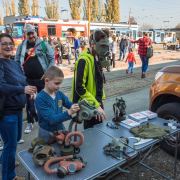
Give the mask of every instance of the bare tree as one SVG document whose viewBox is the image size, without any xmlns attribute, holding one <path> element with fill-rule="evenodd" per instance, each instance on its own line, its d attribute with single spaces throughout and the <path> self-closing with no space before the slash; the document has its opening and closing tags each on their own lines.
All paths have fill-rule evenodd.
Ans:
<svg viewBox="0 0 180 180">
<path fill-rule="evenodd" d="M 143 23 L 140 28 L 140 30 L 146 30 L 153 29 L 153 25 L 151 24 Z"/>
<path fill-rule="evenodd" d="M 175 28 L 180 28 L 180 23 L 178 23 Z"/>
<path fill-rule="evenodd" d="M 134 17 L 132 16 L 130 19 L 130 23 L 137 23 Z"/>
</svg>

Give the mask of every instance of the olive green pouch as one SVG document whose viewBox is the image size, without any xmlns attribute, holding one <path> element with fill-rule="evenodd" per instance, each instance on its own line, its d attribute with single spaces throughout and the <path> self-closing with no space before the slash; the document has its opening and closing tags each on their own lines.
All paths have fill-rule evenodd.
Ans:
<svg viewBox="0 0 180 180">
<path fill-rule="evenodd" d="M 131 132 L 135 134 L 135 137 L 139 137 L 145 139 L 156 139 L 160 138 L 167 139 L 165 136 L 168 134 L 171 135 L 170 130 L 167 128 L 166 128 L 156 125 L 150 123 L 146 123 L 148 124 L 140 126 L 130 129 Z"/>
</svg>

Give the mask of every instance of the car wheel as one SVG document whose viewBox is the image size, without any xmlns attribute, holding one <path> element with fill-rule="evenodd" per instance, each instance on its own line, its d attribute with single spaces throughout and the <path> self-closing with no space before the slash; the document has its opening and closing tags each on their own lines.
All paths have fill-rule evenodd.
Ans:
<svg viewBox="0 0 180 180">
<path fill-rule="evenodd" d="M 180 103 L 170 103 L 163 105 L 161 107 L 160 106 L 156 112 L 158 115 L 158 117 L 169 120 L 175 120 L 180 123 Z M 171 139 L 172 140 L 164 140 L 160 142 L 162 143 L 160 143 L 163 149 L 165 149 L 169 154 L 174 155 L 175 155 L 175 150 L 176 144 L 175 140 Z M 178 142 L 177 156 L 180 157 L 180 138 Z M 178 136 L 179 138 L 180 134 L 178 134 Z"/>
</svg>

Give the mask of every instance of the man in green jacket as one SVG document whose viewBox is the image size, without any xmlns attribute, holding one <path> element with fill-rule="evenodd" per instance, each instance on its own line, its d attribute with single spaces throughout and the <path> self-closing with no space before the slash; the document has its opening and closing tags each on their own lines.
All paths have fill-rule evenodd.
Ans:
<svg viewBox="0 0 180 180">
<path fill-rule="evenodd" d="M 104 104 L 105 96 L 103 88 L 104 76 L 102 69 L 102 65 L 100 62 L 103 58 L 107 56 L 109 52 L 109 31 L 107 30 L 98 30 L 91 34 L 89 42 L 90 47 L 85 50 L 80 54 L 78 59 L 75 63 L 74 72 L 74 77 L 72 86 L 71 101 L 75 103 L 83 99 L 85 99 L 90 103 L 91 103 L 95 102 L 95 106 L 100 114 L 101 113 L 103 114 L 96 117 L 89 120 L 85 120 L 84 123 L 84 129 L 90 128 L 97 124 L 101 123 L 105 118 L 106 120 L 106 115 L 104 111 Z"/>
</svg>

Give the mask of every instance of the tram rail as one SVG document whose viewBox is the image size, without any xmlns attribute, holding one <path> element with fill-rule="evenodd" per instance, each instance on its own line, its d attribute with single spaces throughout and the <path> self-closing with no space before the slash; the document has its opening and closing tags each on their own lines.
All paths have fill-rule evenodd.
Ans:
<svg viewBox="0 0 180 180">
<path fill-rule="evenodd" d="M 141 73 L 137 73 L 139 74 L 132 74 L 134 75 L 130 74 L 123 76 L 114 78 L 106 79 L 106 83 L 110 82 L 114 82 L 114 81 L 126 79 L 134 77 L 141 76 Z M 61 87 L 61 91 L 64 92 L 71 91 L 72 86 L 68 86 L 64 87 Z M 156 69 L 152 71 L 148 71 L 146 74 L 147 75 L 152 73 L 157 72 L 161 69 L 163 68 L 159 68 L 157 69 Z"/>
</svg>

